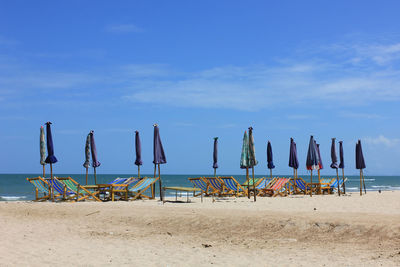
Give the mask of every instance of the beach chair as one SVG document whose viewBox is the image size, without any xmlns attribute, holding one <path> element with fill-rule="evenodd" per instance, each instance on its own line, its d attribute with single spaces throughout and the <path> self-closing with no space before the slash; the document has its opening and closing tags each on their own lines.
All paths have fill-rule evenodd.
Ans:
<svg viewBox="0 0 400 267">
<path fill-rule="evenodd" d="M 129 196 L 129 186 L 133 186 L 141 180 L 140 178 L 135 177 L 123 178 L 119 178 L 119 177 L 115 179 L 109 184 L 105 185 L 101 185 L 102 187 L 101 193 L 107 198 L 112 201 L 115 201 L 116 198 L 119 197 L 119 200 L 128 200 Z"/>
<path fill-rule="evenodd" d="M 332 178 L 329 184 L 321 188 L 322 189 L 329 194 L 335 193 L 334 192 L 336 189 L 337 191 L 338 183 L 337 178 Z M 339 182 L 340 187 L 343 187 L 343 183 L 347 181 L 347 178 L 344 179 L 344 181 L 342 177 L 341 179 L 340 177 Z"/>
<path fill-rule="evenodd" d="M 134 200 L 140 198 L 154 199 L 155 197 L 155 193 L 153 190 L 153 186 L 159 179 L 159 177 L 154 177 L 156 178 L 150 177 L 145 177 L 140 179 L 132 188 L 128 189 L 128 199 L 130 200 Z M 152 195 L 151 197 L 144 194 L 151 186 L 152 188 Z"/>
<path fill-rule="evenodd" d="M 306 181 L 300 177 L 298 177 L 295 179 L 292 178 L 291 180 L 293 191 L 292 189 L 292 194 L 308 194 L 310 189 L 310 187 L 308 186 Z"/>
<path fill-rule="evenodd" d="M 273 185 L 274 181 L 278 178 L 272 178 L 274 179 L 268 178 L 262 178 L 258 183 L 255 188 L 256 188 L 256 192 L 257 191 L 264 189 L 269 188 L 272 183 Z"/>
<path fill-rule="evenodd" d="M 276 178 L 274 182 L 272 183 L 269 184 L 271 185 L 267 188 L 263 189 L 260 190 L 260 195 L 265 195 L 272 196 L 274 197 L 279 195 L 281 196 L 285 196 L 290 193 L 290 182 L 289 184 L 290 178 Z"/>
<path fill-rule="evenodd" d="M 32 178 L 26 178 L 26 180 L 32 184 L 35 188 L 35 200 L 33 201 L 41 201 L 48 200 L 50 199 L 49 186 L 48 182 L 44 179 L 41 177 L 36 177 Z M 39 198 L 39 194 L 43 194 L 43 196 Z"/>
<path fill-rule="evenodd" d="M 219 196 L 226 195 L 224 183 L 218 178 L 220 177 L 203 177 L 200 179 L 203 179 L 207 184 L 208 182 L 209 187 L 212 190 L 213 194 L 218 194 Z"/>
<path fill-rule="evenodd" d="M 195 188 L 198 188 L 202 190 L 203 194 L 205 194 L 207 196 L 213 193 L 209 185 L 206 181 L 199 177 L 200 178 L 188 178 L 188 180 L 192 183 Z M 195 196 L 198 196 L 200 194 L 195 194 Z"/>
<path fill-rule="evenodd" d="M 247 195 L 247 189 L 245 189 L 239 184 L 235 178 L 231 177 L 218 177 L 222 182 L 224 187 L 227 189 L 227 194 L 233 194 L 237 197 L 238 196 Z"/>
<path fill-rule="evenodd" d="M 64 191 L 65 192 L 69 191 L 73 193 L 73 194 L 70 194 L 72 200 L 73 196 L 74 195 L 76 201 L 88 200 L 92 200 L 101 202 L 101 200 L 96 196 L 100 193 L 98 190 L 90 189 L 85 188 L 85 186 L 81 185 L 73 179 L 70 177 L 55 177 L 56 180 L 61 183 L 65 186 Z"/>
<path fill-rule="evenodd" d="M 53 194 L 56 193 L 58 194 L 53 197 L 57 200 L 58 199 L 65 201 L 76 201 L 79 197 L 80 196 L 73 191 L 69 189 L 68 188 L 67 186 L 57 179 L 57 177 L 53 177 L 53 179 L 52 179 L 49 178 L 45 180 L 48 182 L 51 187 L 53 191 Z"/>
</svg>

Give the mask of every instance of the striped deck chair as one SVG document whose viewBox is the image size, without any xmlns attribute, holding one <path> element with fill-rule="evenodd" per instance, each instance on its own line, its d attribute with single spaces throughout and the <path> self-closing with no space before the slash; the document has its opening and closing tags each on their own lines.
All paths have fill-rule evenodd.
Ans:
<svg viewBox="0 0 400 267">
<path fill-rule="evenodd" d="M 60 181 L 55 177 L 52 178 L 54 179 L 46 179 L 50 185 L 53 190 L 53 194 L 56 192 L 61 199 L 62 200 L 75 200 L 79 197 L 76 193 L 71 190 L 67 188 L 67 186 Z M 57 198 L 55 194 L 54 196 L 56 198 Z"/>
<path fill-rule="evenodd" d="M 188 178 L 188 180 L 192 183 L 194 187 L 201 189 L 206 196 L 207 196 L 213 193 L 209 185 L 206 181 L 201 178 Z M 195 194 L 195 196 L 198 196 L 200 194 Z"/>
<path fill-rule="evenodd" d="M 305 180 L 300 177 L 297 177 L 294 182 L 294 179 L 291 179 L 293 189 L 292 192 L 294 194 L 301 194 L 299 193 L 308 194 L 310 189 L 310 188 L 307 184 Z"/>
<path fill-rule="evenodd" d="M 149 189 L 153 185 L 159 180 L 159 177 L 154 177 L 156 178 L 150 177 L 144 177 L 131 188 L 128 191 L 129 200 L 134 200 L 140 198 L 138 197 L 143 197 L 149 199 L 154 199 L 155 197 L 154 191 L 152 189 L 152 195 L 151 197 L 144 194 L 145 191 Z"/>
<path fill-rule="evenodd" d="M 268 178 L 262 178 L 256 186 L 256 190 L 260 190 L 268 188 L 271 185 L 269 184 L 273 184 L 273 182 L 278 178 L 272 178 L 274 179 Z"/>
<path fill-rule="evenodd" d="M 32 178 L 26 178 L 26 180 L 32 184 L 35 188 L 35 200 L 33 201 L 39 201 L 48 200 L 50 197 L 49 189 L 49 185 L 47 181 L 41 177 L 36 177 Z M 43 194 L 43 196 L 39 198 L 39 194 Z"/>
<path fill-rule="evenodd" d="M 115 201 L 116 197 L 119 197 L 120 200 L 125 199 L 123 200 L 128 200 L 129 196 L 129 191 L 128 191 L 130 186 L 133 186 L 141 180 L 140 178 L 134 177 L 124 178 L 120 178 L 118 177 L 108 185 L 108 187 L 103 188 L 102 193 L 106 196 L 107 196 L 112 200 L 110 201 Z"/>
<path fill-rule="evenodd" d="M 55 177 L 55 179 L 63 184 L 66 188 L 74 193 L 76 198 L 75 200 L 77 201 L 88 200 L 93 200 L 101 202 L 101 200 L 95 195 L 98 195 L 100 191 L 96 190 L 90 190 L 81 185 L 73 179 L 70 177 Z"/>
<path fill-rule="evenodd" d="M 222 181 L 217 177 L 203 177 L 201 178 L 209 184 L 209 188 L 216 194 L 220 195 L 220 196 L 226 193 L 225 191 L 225 187 Z"/>
<path fill-rule="evenodd" d="M 289 185 L 290 178 L 277 178 L 273 183 L 272 182 L 270 186 L 271 187 L 260 190 L 260 193 L 264 195 L 274 196 L 274 197 L 279 195 L 281 196 L 285 196 L 289 193 L 290 189 L 290 183 Z"/>
<path fill-rule="evenodd" d="M 337 178 L 332 178 L 330 183 L 327 186 L 323 187 L 322 188 L 322 189 L 330 194 L 334 192 L 335 188 L 337 191 L 338 183 Z M 342 177 L 341 179 L 340 177 L 339 182 L 340 187 L 343 187 L 343 183 L 347 181 L 347 178 L 344 179 L 344 181 Z"/>
<path fill-rule="evenodd" d="M 218 177 L 223 183 L 224 186 L 227 190 L 228 195 L 229 194 L 233 194 L 237 197 L 238 196 L 247 195 L 247 189 L 243 188 L 237 181 L 235 178 L 231 177 Z"/>
</svg>

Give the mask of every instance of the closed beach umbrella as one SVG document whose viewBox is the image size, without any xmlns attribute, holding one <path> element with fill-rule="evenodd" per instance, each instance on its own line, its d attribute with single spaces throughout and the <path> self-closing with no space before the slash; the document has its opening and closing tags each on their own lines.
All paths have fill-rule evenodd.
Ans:
<svg viewBox="0 0 400 267">
<path fill-rule="evenodd" d="M 83 164 L 83 166 L 86 170 L 86 186 L 88 182 L 88 169 L 90 166 L 90 134 L 88 134 L 86 139 L 85 148 L 85 160 Z"/>
<path fill-rule="evenodd" d="M 214 137 L 213 155 L 213 163 L 214 173 L 214 177 L 216 177 L 216 170 L 218 167 L 218 137 Z"/>
<path fill-rule="evenodd" d="M 154 177 L 156 177 L 156 166 L 158 166 L 159 183 L 160 191 L 160 200 L 163 201 L 162 190 L 162 184 L 160 170 L 160 164 L 164 164 L 167 162 L 166 159 L 164 151 L 160 137 L 158 125 L 154 123 L 153 148 L 153 162 L 155 166 L 154 173 Z"/>
<path fill-rule="evenodd" d="M 297 156 L 297 149 L 296 144 L 293 139 L 292 137 L 290 140 L 290 144 L 289 161 L 289 167 L 293 168 L 294 174 L 294 181 L 295 179 L 294 185 L 296 191 L 297 168 L 298 170 L 299 164 Z"/>
<path fill-rule="evenodd" d="M 313 136 L 310 136 L 310 140 L 307 154 L 306 163 L 306 168 L 311 171 L 311 184 L 312 182 L 312 171 L 314 170 L 318 170 L 319 168 L 319 162 L 316 148 L 316 144 L 314 140 Z M 310 197 L 312 194 L 312 190 L 310 190 Z"/>
<path fill-rule="evenodd" d="M 41 126 L 40 131 L 40 163 L 43 167 L 43 179 L 45 176 L 45 169 L 46 161 L 45 163 L 46 157 L 46 148 L 45 135 L 43 126 Z"/>
<path fill-rule="evenodd" d="M 340 159 L 339 168 L 343 169 L 342 170 L 343 186 L 343 190 L 344 194 L 346 193 L 345 188 L 345 184 L 344 167 L 345 167 L 344 162 L 343 144 L 343 141 L 339 141 L 339 157 Z"/>
<path fill-rule="evenodd" d="M 316 147 L 318 159 L 318 163 L 319 169 L 323 169 L 323 165 L 321 156 L 319 146 L 321 145 L 316 143 Z"/>
<path fill-rule="evenodd" d="M 136 157 L 135 162 L 134 164 L 138 166 L 138 178 L 140 178 L 140 167 L 143 163 L 142 164 L 141 153 L 141 143 L 139 133 L 138 131 L 135 131 L 135 147 Z"/>
<path fill-rule="evenodd" d="M 256 201 L 255 183 L 254 168 L 258 163 L 256 159 L 255 150 L 254 140 L 253 133 L 253 128 L 251 127 L 248 128 L 249 132 L 249 167 L 253 168 L 252 169 L 253 188 L 254 194 L 254 201 Z"/>
<path fill-rule="evenodd" d="M 366 166 L 362 150 L 361 142 L 359 139 L 358 142 L 356 145 L 356 169 L 359 169 L 360 171 L 360 195 L 362 195 L 362 183 L 364 186 L 364 191 L 366 194 L 365 180 L 364 182 L 363 169 L 367 167 Z"/>
<path fill-rule="evenodd" d="M 340 197 L 340 186 L 339 182 L 338 167 L 336 151 L 336 147 L 335 138 L 332 138 L 331 149 L 331 160 L 332 162 L 330 166 L 331 168 L 336 169 L 338 189 L 338 194 Z"/>
<path fill-rule="evenodd" d="M 249 156 L 249 141 L 248 136 L 246 130 L 244 133 L 243 139 L 241 156 L 240 163 L 240 168 L 245 169 L 246 169 L 246 176 L 248 191 L 248 198 L 250 198 L 250 183 L 249 174 L 248 170 L 250 165 Z"/>
<path fill-rule="evenodd" d="M 50 164 L 50 173 L 52 181 L 53 183 L 53 177 L 52 164 L 56 163 L 58 161 L 54 154 L 54 149 L 52 137 L 51 128 L 51 122 L 46 122 L 46 132 L 47 150 L 47 155 L 48 155 L 45 161 L 45 162 Z M 51 197 L 54 202 L 54 193 L 52 189 L 51 190 Z"/>
<path fill-rule="evenodd" d="M 272 180 L 272 169 L 276 167 L 275 166 L 273 162 L 273 158 L 272 147 L 270 141 L 268 141 L 267 146 L 267 166 L 269 170 L 270 168 L 270 174 Z"/>
<path fill-rule="evenodd" d="M 102 164 L 98 161 L 97 152 L 94 136 L 94 130 L 90 131 L 90 143 L 92 158 L 92 167 L 94 168 L 94 172 L 95 184 L 97 184 L 96 169 L 98 167 Z"/>
</svg>

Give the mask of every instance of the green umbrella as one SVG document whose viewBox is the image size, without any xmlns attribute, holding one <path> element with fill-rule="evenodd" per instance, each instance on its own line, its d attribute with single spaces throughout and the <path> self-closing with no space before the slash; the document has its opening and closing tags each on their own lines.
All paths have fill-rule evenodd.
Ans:
<svg viewBox="0 0 400 267">
<path fill-rule="evenodd" d="M 40 163 L 43 167 L 43 179 L 45 176 L 45 169 L 46 161 L 45 163 L 46 155 L 46 150 L 45 135 L 43 126 L 41 126 L 40 131 Z"/>
<path fill-rule="evenodd" d="M 249 127 L 249 166 L 250 167 L 252 168 L 253 189 L 254 193 L 254 201 L 256 201 L 255 183 L 254 170 L 254 165 L 255 167 L 258 163 L 256 159 L 255 152 L 254 140 L 253 135 L 253 128 L 251 127 Z"/>
<path fill-rule="evenodd" d="M 240 168 L 245 169 L 246 169 L 246 175 L 248 194 L 248 198 L 250 198 L 249 189 L 250 189 L 249 174 L 248 170 L 250 165 L 249 145 L 249 140 L 246 130 L 244 133 L 242 148 L 240 164 Z"/>
</svg>

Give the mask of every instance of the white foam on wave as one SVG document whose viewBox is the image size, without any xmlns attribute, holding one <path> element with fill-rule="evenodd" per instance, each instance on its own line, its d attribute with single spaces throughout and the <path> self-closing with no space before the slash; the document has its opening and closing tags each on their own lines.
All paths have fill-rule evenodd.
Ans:
<svg viewBox="0 0 400 267">
<path fill-rule="evenodd" d="M 0 200 L 7 201 L 16 201 L 28 198 L 25 196 L 0 196 Z"/>
<path fill-rule="evenodd" d="M 364 181 L 376 181 L 376 179 L 372 178 L 365 179 L 364 177 Z M 358 181 L 361 179 L 348 179 L 348 181 Z"/>
</svg>

